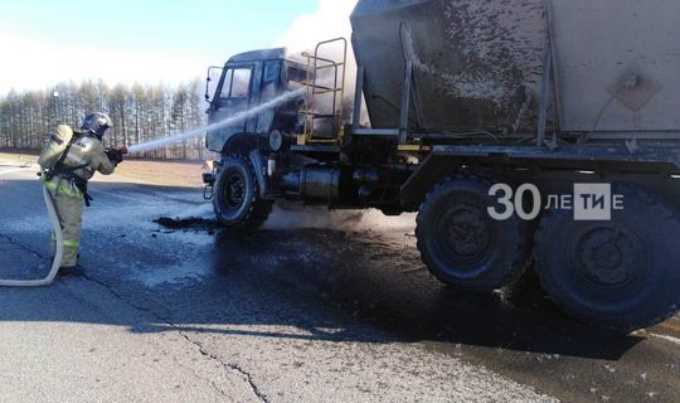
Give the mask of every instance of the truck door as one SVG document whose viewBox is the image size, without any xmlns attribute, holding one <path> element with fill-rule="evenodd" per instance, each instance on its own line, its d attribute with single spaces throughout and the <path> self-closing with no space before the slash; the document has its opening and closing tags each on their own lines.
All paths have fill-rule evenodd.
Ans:
<svg viewBox="0 0 680 403">
<path fill-rule="evenodd" d="M 224 73 L 222 82 L 215 98 L 213 102 L 215 111 L 211 117 L 211 123 L 217 123 L 225 120 L 247 110 L 255 100 L 253 100 L 255 71 L 255 64 L 247 64 L 245 65 L 230 65 Z M 226 141 L 233 134 L 250 132 L 249 128 L 253 126 L 253 119 L 247 119 L 217 130 L 222 141 Z"/>
<path fill-rule="evenodd" d="M 260 103 L 264 103 L 272 100 L 280 94 L 281 78 L 281 70 L 282 60 L 271 60 L 264 63 L 264 71 L 262 77 L 262 81 L 260 95 Z M 277 113 L 277 109 L 270 109 L 261 112 L 258 117 L 257 129 L 257 133 L 269 133 L 272 128 L 273 121 Z"/>
</svg>

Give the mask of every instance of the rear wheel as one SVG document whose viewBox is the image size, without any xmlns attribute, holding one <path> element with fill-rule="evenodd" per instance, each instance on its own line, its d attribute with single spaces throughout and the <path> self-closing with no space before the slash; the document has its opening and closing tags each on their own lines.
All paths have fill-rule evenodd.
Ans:
<svg viewBox="0 0 680 403">
<path fill-rule="evenodd" d="M 213 205 L 217 220 L 224 226 L 249 231 L 258 229 L 267 219 L 272 209 L 272 202 L 261 198 L 256 177 L 250 162 L 239 156 L 231 156 L 224 159 L 218 173 L 215 184 L 215 191 L 213 201 Z"/>
<path fill-rule="evenodd" d="M 575 221 L 572 212 L 564 211 L 551 212 L 543 218 L 536 236 L 537 271 L 544 289 L 559 306 L 570 315 L 597 325 L 626 332 L 656 324 L 665 320 L 678 309 L 679 300 L 677 291 L 680 286 L 680 271 L 678 267 L 680 260 L 680 223 L 672 208 L 647 191 L 634 186 L 614 186 L 614 193 L 624 195 L 624 211 L 614 211 L 611 221 Z"/>
<path fill-rule="evenodd" d="M 469 177 L 460 177 L 447 180 L 439 185 L 428 195 L 419 212 L 416 233 L 420 252 L 423 260 L 434 276 L 446 284 L 481 291 L 490 291 L 507 285 L 521 276 L 529 262 L 530 252 L 527 239 L 527 223 L 513 217 L 505 221 L 497 221 L 492 219 L 488 211 L 488 207 L 496 207 L 496 202 L 489 194 L 490 184 L 482 179 Z"/>
</svg>

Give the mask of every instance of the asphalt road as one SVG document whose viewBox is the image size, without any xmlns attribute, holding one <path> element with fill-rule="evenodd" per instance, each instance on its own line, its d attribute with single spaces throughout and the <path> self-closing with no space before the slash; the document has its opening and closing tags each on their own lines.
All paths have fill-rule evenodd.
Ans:
<svg viewBox="0 0 680 403">
<path fill-rule="evenodd" d="M 244 238 L 214 228 L 208 220 L 165 221 L 171 228 L 153 222 L 160 218 L 210 218 L 210 209 L 198 190 L 131 184 L 116 176 L 91 184 L 95 203 L 86 213 L 81 255 L 84 275 L 61 278 L 51 287 L 38 289 L 0 289 L 0 401 L 553 401 L 680 401 L 680 320 L 675 318 L 661 326 L 625 337 L 604 333 L 565 318 L 529 281 L 494 295 L 480 296 L 453 291 L 437 283 L 419 262 L 410 218 L 387 220 L 374 213 L 364 216 L 278 212 L 265 230 Z M 47 272 L 49 224 L 34 171 L 0 160 L 0 277 L 32 277 Z"/>
</svg>

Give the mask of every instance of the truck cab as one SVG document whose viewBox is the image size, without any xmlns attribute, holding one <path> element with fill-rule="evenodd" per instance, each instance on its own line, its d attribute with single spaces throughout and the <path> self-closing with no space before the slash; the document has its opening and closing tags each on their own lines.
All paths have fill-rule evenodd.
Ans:
<svg viewBox="0 0 680 403">
<path fill-rule="evenodd" d="M 205 96 L 210 105 L 208 112 L 210 125 L 222 122 L 254 107 L 272 100 L 285 93 L 301 88 L 308 74 L 305 65 L 286 58 L 286 51 L 283 47 L 275 49 L 252 51 L 233 56 L 223 67 L 213 67 L 209 69 Z M 232 140 L 243 134 L 259 134 L 266 135 L 275 130 L 283 132 L 296 132 L 302 130 L 303 120 L 298 112 L 304 103 L 303 97 L 298 97 L 275 108 L 266 110 L 244 120 L 208 131 L 207 138 L 207 148 L 214 152 L 223 153 Z M 216 85 L 212 86 L 215 72 L 221 73 Z"/>
<path fill-rule="evenodd" d="M 341 176 L 339 163 L 346 143 L 344 133 L 347 114 L 343 107 L 348 45 L 346 38 L 338 38 L 318 43 L 313 53 L 303 53 L 295 58 L 290 56 L 284 48 L 253 51 L 234 56 L 222 67 L 211 67 L 208 71 L 206 98 L 210 104 L 206 144 L 208 149 L 221 155 L 221 160 L 214 165 L 214 172 L 205 175 L 207 197 L 212 198 L 215 212 L 219 222 L 228 227 L 255 229 L 267 218 L 274 200 L 283 198 L 335 206 L 349 201 L 356 192 L 347 190 L 345 200 L 339 200 Z M 218 84 L 213 87 L 213 75 L 219 72 Z"/>
</svg>

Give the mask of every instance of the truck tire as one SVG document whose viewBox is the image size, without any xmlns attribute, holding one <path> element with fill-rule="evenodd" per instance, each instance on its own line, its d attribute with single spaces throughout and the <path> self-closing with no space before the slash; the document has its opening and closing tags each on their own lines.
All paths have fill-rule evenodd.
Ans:
<svg viewBox="0 0 680 403">
<path fill-rule="evenodd" d="M 245 158 L 238 156 L 224 157 L 216 179 L 213 202 L 214 212 L 219 223 L 223 226 L 245 231 L 254 231 L 260 228 L 267 219 L 272 210 L 272 202 L 260 198 L 257 179 L 251 164 Z"/>
<path fill-rule="evenodd" d="M 433 275 L 445 284 L 477 291 L 490 291 L 504 287 L 520 277 L 528 266 L 531 253 L 528 238 L 527 223 L 514 216 L 505 221 L 497 221 L 492 219 L 488 212 L 488 207 L 496 206 L 496 201 L 489 195 L 490 183 L 481 179 L 472 177 L 457 177 L 445 181 L 437 186 L 426 198 L 419 211 L 416 230 L 417 242 L 422 259 Z"/>
<path fill-rule="evenodd" d="M 624 210 L 612 212 L 612 221 L 576 221 L 571 211 L 551 211 L 542 219 L 536 237 L 536 270 L 545 291 L 560 308 L 571 316 L 598 326 L 626 333 L 662 322 L 677 311 L 680 300 L 677 291 L 680 287 L 680 224 L 676 212 L 653 194 L 637 186 L 615 185 L 612 192 L 624 196 Z"/>
</svg>

